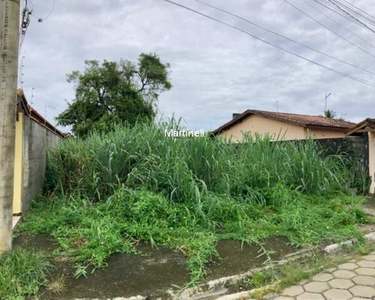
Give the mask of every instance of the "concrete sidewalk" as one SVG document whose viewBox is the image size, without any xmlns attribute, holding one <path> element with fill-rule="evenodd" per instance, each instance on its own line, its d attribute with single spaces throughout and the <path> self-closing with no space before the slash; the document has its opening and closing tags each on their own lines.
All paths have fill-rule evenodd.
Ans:
<svg viewBox="0 0 375 300">
<path fill-rule="evenodd" d="M 334 268 L 328 269 L 312 278 L 311 280 L 305 281 L 299 285 L 292 286 L 285 289 L 278 296 L 270 298 L 276 300 L 350 300 L 375 299 L 375 252 L 373 252 L 369 255 L 363 256 L 358 259 L 353 259 L 347 263 L 341 264 Z"/>
</svg>

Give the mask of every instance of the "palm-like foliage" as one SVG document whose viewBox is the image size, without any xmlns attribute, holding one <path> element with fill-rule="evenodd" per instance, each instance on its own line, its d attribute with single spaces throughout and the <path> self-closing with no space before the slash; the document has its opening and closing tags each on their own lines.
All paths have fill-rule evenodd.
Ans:
<svg viewBox="0 0 375 300">
<path fill-rule="evenodd" d="M 335 119 L 337 114 L 336 113 L 335 111 L 331 110 L 327 110 L 325 111 L 324 112 L 324 117 L 331 119 Z"/>
</svg>

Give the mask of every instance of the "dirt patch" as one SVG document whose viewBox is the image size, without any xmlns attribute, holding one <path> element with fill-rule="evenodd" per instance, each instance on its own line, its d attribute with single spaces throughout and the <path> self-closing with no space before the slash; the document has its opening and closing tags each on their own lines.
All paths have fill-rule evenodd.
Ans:
<svg viewBox="0 0 375 300">
<path fill-rule="evenodd" d="M 369 197 L 368 197 L 364 203 L 364 205 L 370 208 L 375 209 L 375 196 L 371 196 Z"/>
<path fill-rule="evenodd" d="M 84 298 L 99 298 L 128 297 L 137 295 L 141 295 L 145 296 L 163 290 L 170 288 L 172 284 L 181 285 L 189 281 L 189 274 L 184 257 L 165 248 L 153 249 L 147 245 L 140 245 L 139 250 L 143 252 L 146 256 L 123 254 L 114 254 L 108 260 L 108 267 L 90 272 L 87 278 L 83 277 L 77 279 L 73 279 L 74 269 L 71 265 L 65 263 L 63 268 L 64 284 L 64 290 L 57 295 L 50 291 L 46 290 L 42 292 L 41 299 L 61 299 Z"/>
<path fill-rule="evenodd" d="M 27 234 L 21 234 L 21 235 L 13 239 L 13 247 L 18 247 L 33 248 L 44 251 L 48 252 L 52 252 L 59 247 L 57 243 L 50 235 L 46 234 L 31 235 Z"/>
</svg>

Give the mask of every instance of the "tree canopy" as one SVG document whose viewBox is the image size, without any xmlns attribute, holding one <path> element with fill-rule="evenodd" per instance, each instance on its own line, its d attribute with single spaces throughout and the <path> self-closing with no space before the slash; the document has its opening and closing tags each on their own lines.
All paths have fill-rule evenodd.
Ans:
<svg viewBox="0 0 375 300">
<path fill-rule="evenodd" d="M 146 54 L 142 53 L 139 57 L 137 64 L 122 59 L 119 63 L 105 60 L 101 63 L 96 60 L 85 60 L 85 72 L 74 71 L 67 76 L 68 82 L 75 84 L 75 98 L 72 102 L 68 103 L 68 108 L 57 117 L 58 124 L 64 126 L 72 126 L 72 132 L 77 135 L 83 136 L 94 130 L 107 131 L 111 129 L 115 123 L 125 122 L 132 124 L 139 120 L 151 120 L 156 116 L 157 101 L 160 93 L 171 89 L 172 85 L 169 78 L 169 64 L 161 62 L 160 58 L 155 54 Z"/>
</svg>

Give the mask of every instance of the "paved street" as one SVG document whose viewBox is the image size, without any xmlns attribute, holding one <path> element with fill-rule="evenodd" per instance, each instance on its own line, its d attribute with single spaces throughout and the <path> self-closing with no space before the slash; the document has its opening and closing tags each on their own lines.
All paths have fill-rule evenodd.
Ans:
<svg viewBox="0 0 375 300">
<path fill-rule="evenodd" d="M 360 259 L 352 260 L 350 262 L 339 265 L 337 267 L 329 269 L 317 275 L 310 280 L 297 285 L 286 288 L 280 295 L 274 298 L 276 300 L 350 300 L 375 299 L 375 252 L 373 252 L 369 255 L 363 256 Z"/>
</svg>

